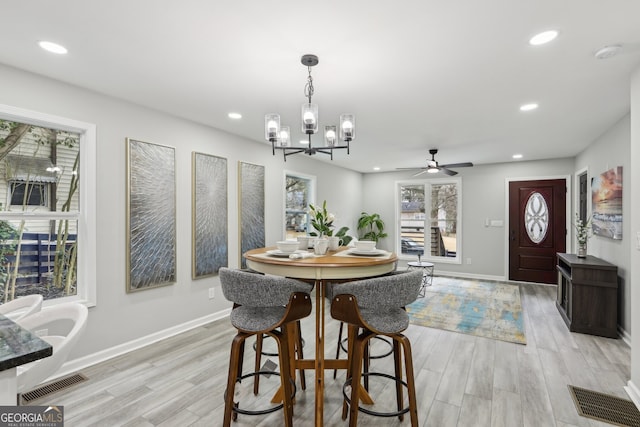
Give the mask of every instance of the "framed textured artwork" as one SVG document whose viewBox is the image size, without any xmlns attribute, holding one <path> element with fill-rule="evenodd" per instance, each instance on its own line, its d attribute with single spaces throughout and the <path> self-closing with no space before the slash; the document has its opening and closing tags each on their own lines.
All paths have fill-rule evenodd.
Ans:
<svg viewBox="0 0 640 427">
<path fill-rule="evenodd" d="M 227 159 L 202 153 L 192 152 L 192 278 L 195 279 L 215 275 L 221 267 L 228 265 L 228 209 L 227 184 Z"/>
<path fill-rule="evenodd" d="M 149 143 L 127 138 L 127 187 L 126 207 L 127 235 L 127 293 L 168 285 L 176 281 L 176 210 L 175 167 L 175 148 Z"/>
<path fill-rule="evenodd" d="M 264 189 L 265 185 L 265 170 L 264 166 L 257 165 L 243 162 L 239 162 L 238 170 L 239 172 L 239 204 L 240 264 L 242 268 L 246 268 L 246 261 L 241 255 L 249 250 L 265 246 L 265 193 Z"/>
<path fill-rule="evenodd" d="M 617 240 L 622 239 L 622 200 L 623 166 L 618 166 L 607 171 L 592 179 L 592 228 L 593 234 L 602 236 Z"/>
</svg>

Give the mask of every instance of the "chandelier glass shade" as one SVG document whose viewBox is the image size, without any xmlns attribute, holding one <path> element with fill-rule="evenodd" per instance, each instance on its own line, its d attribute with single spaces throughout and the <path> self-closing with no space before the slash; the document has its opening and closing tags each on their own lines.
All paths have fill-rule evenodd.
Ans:
<svg viewBox="0 0 640 427">
<path fill-rule="evenodd" d="M 302 55 L 301 63 L 308 67 L 308 76 L 304 91 L 308 101 L 301 106 L 301 132 L 308 137 L 308 147 L 291 147 L 291 135 L 289 126 L 281 126 L 279 114 L 273 113 L 265 114 L 265 139 L 271 143 L 273 154 L 278 150 L 282 150 L 284 161 L 289 155 L 301 153 L 312 155 L 319 153 L 330 155 L 333 161 L 333 151 L 339 149 L 346 149 L 349 155 L 350 143 L 355 137 L 355 116 L 351 114 L 342 114 L 339 119 L 339 126 L 333 125 L 324 126 L 324 146 L 312 146 L 311 136 L 319 132 L 319 112 L 318 105 L 312 103 L 312 97 L 314 93 L 313 79 L 311 75 L 311 68 L 319 63 L 316 55 Z"/>
</svg>

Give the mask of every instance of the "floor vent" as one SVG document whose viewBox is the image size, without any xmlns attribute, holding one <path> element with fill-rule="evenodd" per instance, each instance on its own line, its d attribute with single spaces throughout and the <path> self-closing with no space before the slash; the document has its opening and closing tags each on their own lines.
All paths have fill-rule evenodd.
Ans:
<svg viewBox="0 0 640 427">
<path fill-rule="evenodd" d="M 28 392 L 21 395 L 22 404 L 27 404 L 33 401 L 53 393 L 70 387 L 76 384 L 86 381 L 88 378 L 81 374 L 77 373 L 72 375 L 55 381 Z"/>
<path fill-rule="evenodd" d="M 619 426 L 628 427 L 636 427 L 640 426 L 640 412 L 632 401 L 601 393 L 573 386 L 568 386 L 579 414 L 583 416 Z"/>
</svg>

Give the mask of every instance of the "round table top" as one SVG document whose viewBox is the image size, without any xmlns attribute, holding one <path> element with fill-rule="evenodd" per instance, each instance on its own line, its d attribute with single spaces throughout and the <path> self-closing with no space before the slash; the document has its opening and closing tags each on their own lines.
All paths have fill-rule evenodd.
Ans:
<svg viewBox="0 0 640 427">
<path fill-rule="evenodd" d="M 379 256 L 363 256 L 351 255 L 347 247 L 342 247 L 337 251 L 329 251 L 325 256 L 314 256 L 307 258 L 295 259 L 270 256 L 267 251 L 276 249 L 275 246 L 250 250 L 243 254 L 247 261 L 248 267 L 260 272 L 295 278 L 316 279 L 343 279 L 378 276 L 394 270 L 398 259 L 396 254 L 390 252 Z"/>
<path fill-rule="evenodd" d="M 427 262 L 423 261 L 419 262 L 415 261 L 411 261 L 407 263 L 408 266 L 413 267 L 424 267 L 422 268 L 430 267 L 434 267 L 434 263 Z"/>
</svg>

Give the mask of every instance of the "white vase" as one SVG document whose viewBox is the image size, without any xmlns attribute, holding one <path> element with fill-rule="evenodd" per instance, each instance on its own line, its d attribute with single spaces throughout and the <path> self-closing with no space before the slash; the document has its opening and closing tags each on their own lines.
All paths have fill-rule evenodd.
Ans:
<svg viewBox="0 0 640 427">
<path fill-rule="evenodd" d="M 323 237 L 317 239 L 314 245 L 314 251 L 315 255 L 325 255 L 328 249 L 328 247 L 329 243 L 327 238 Z"/>
<path fill-rule="evenodd" d="M 579 243 L 578 246 L 577 253 L 577 257 L 582 258 L 586 258 L 587 256 L 587 244 L 586 242 L 584 243 Z"/>
</svg>

